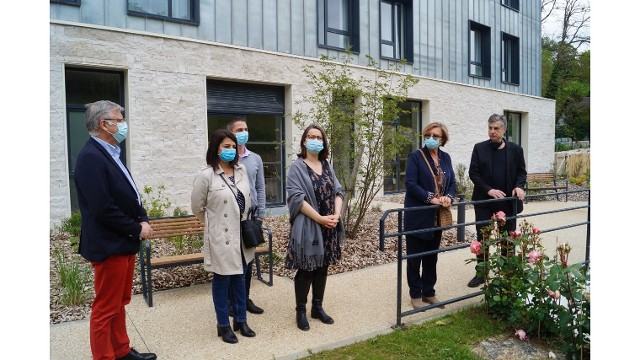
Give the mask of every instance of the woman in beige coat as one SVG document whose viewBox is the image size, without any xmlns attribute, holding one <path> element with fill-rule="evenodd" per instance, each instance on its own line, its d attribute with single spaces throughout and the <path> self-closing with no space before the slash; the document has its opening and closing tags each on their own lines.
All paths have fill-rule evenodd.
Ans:
<svg viewBox="0 0 640 360">
<path fill-rule="evenodd" d="M 204 239 L 204 269 L 213 273 L 212 292 L 217 321 L 217 332 L 224 342 L 237 344 L 238 340 L 231 328 L 229 321 L 228 301 L 229 287 L 233 288 L 235 303 L 233 326 L 234 331 L 240 330 L 243 336 L 252 337 L 256 334 L 247 326 L 246 307 L 246 292 L 244 282 L 244 274 L 247 264 L 254 259 L 255 249 L 243 247 L 240 234 L 240 221 L 247 218 L 251 202 L 248 178 L 246 168 L 238 162 L 238 156 L 236 151 L 237 141 L 233 133 L 226 130 L 217 130 L 211 136 L 206 156 L 208 166 L 195 176 L 191 198 L 191 207 L 194 215 L 205 224 Z"/>
</svg>

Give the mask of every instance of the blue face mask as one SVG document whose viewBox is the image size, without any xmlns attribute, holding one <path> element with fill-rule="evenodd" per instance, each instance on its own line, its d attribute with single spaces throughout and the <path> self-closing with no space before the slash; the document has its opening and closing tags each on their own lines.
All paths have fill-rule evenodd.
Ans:
<svg viewBox="0 0 640 360">
<path fill-rule="evenodd" d="M 248 141 L 249 137 L 249 133 L 246 131 L 242 131 L 244 132 L 235 133 L 236 138 L 238 143 L 238 145 L 245 145 Z"/>
<path fill-rule="evenodd" d="M 223 148 L 221 153 L 219 155 L 220 159 L 226 162 L 230 162 L 234 160 L 236 156 L 236 149 L 224 148 Z"/>
<path fill-rule="evenodd" d="M 432 150 L 437 149 L 440 145 L 440 141 L 439 139 L 435 139 L 431 137 L 429 137 L 424 140 L 424 144 L 427 148 Z"/>
<path fill-rule="evenodd" d="M 122 122 L 120 123 L 116 123 L 116 125 L 118 129 L 118 131 L 112 134 L 111 135 L 116 139 L 118 143 L 120 143 L 125 140 L 126 137 L 128 132 L 128 126 L 126 122 Z"/>
<path fill-rule="evenodd" d="M 322 141 L 315 139 L 307 139 L 306 143 L 305 145 L 308 151 L 314 154 L 317 154 L 322 151 L 324 147 Z"/>
</svg>

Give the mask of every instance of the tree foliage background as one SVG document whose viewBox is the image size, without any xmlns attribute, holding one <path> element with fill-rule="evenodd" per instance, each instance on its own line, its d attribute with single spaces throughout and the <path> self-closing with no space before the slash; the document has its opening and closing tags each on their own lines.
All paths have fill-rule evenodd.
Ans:
<svg viewBox="0 0 640 360">
<path fill-rule="evenodd" d="M 541 18 L 543 27 L 548 26 L 555 21 L 558 26 L 558 32 L 550 36 L 544 36 L 542 40 L 542 96 L 556 100 L 556 137 L 569 137 L 576 141 L 589 139 L 590 123 L 590 49 L 582 50 L 590 44 L 589 28 L 590 24 L 590 5 L 588 0 L 543 0 L 541 6 Z"/>
</svg>

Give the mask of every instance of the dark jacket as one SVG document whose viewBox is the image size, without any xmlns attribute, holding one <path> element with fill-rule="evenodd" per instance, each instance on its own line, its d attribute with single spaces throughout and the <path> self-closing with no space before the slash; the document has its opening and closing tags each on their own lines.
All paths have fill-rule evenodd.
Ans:
<svg viewBox="0 0 640 360">
<path fill-rule="evenodd" d="M 405 174 L 405 184 L 406 190 L 404 204 L 405 208 L 426 206 L 431 205 L 428 200 L 433 197 L 436 190 L 433 176 L 418 149 L 408 156 Z M 430 209 L 407 211 L 404 212 L 404 230 L 409 231 L 434 227 L 436 223 L 436 207 Z M 451 158 L 449 154 L 439 149 L 438 151 L 440 165 L 445 177 L 446 189 L 440 189 L 441 193 L 454 198 L 456 193 L 455 175 L 452 164 Z M 432 239 L 434 232 L 423 232 L 409 235 L 424 239 Z M 428 152 L 427 148 L 423 146 L 422 150 L 430 163 L 433 170 L 435 173 L 435 165 Z"/>
<path fill-rule="evenodd" d="M 476 144 L 473 149 L 469 170 L 469 178 L 473 182 L 474 186 L 472 197 L 472 201 L 491 199 L 487 192 L 494 187 L 490 184 L 492 176 L 492 149 L 490 143 L 490 139 Z M 505 141 L 506 161 L 506 185 L 507 189 L 506 196 L 511 198 L 513 189 L 517 187 L 524 189 L 527 174 L 523 150 L 521 146 L 511 142 Z M 522 201 L 518 200 L 518 214 L 523 210 Z"/>
<path fill-rule="evenodd" d="M 127 178 L 115 161 L 99 142 L 90 138 L 79 153 L 76 165 L 74 178 L 82 220 L 79 252 L 86 260 L 99 262 L 115 254 L 134 254 L 139 250 L 140 242 L 139 236 L 142 228 L 139 222 L 148 221 L 147 213 L 142 206 L 138 204 L 137 193 L 132 187 Z"/>
</svg>

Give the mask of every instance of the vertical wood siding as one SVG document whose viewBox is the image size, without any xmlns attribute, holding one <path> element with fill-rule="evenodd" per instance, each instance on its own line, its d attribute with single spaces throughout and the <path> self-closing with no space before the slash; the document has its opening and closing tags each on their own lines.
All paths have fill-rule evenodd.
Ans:
<svg viewBox="0 0 640 360">
<path fill-rule="evenodd" d="M 502 6 L 500 0 L 414 0 L 412 5 L 413 19 L 413 40 L 414 62 L 405 66 L 405 71 L 429 77 L 526 94 L 541 96 L 541 49 L 540 0 L 522 0 L 518 11 Z M 198 39 L 317 58 L 321 55 L 340 57 L 343 53 L 318 47 L 317 34 L 317 0 L 199 0 L 200 25 L 193 25 L 126 15 L 126 1 L 83 0 L 80 8 L 50 3 L 50 18 L 55 19 L 116 27 Z M 389 60 L 380 60 L 379 31 L 379 0 L 358 0 L 359 4 L 360 51 L 356 61 L 363 66 L 367 64 L 366 55 L 371 55 L 385 69 L 389 64 Z M 491 27 L 491 79 L 486 79 L 469 76 L 469 20 Z M 501 83 L 501 31 L 520 39 L 519 85 Z"/>
</svg>

